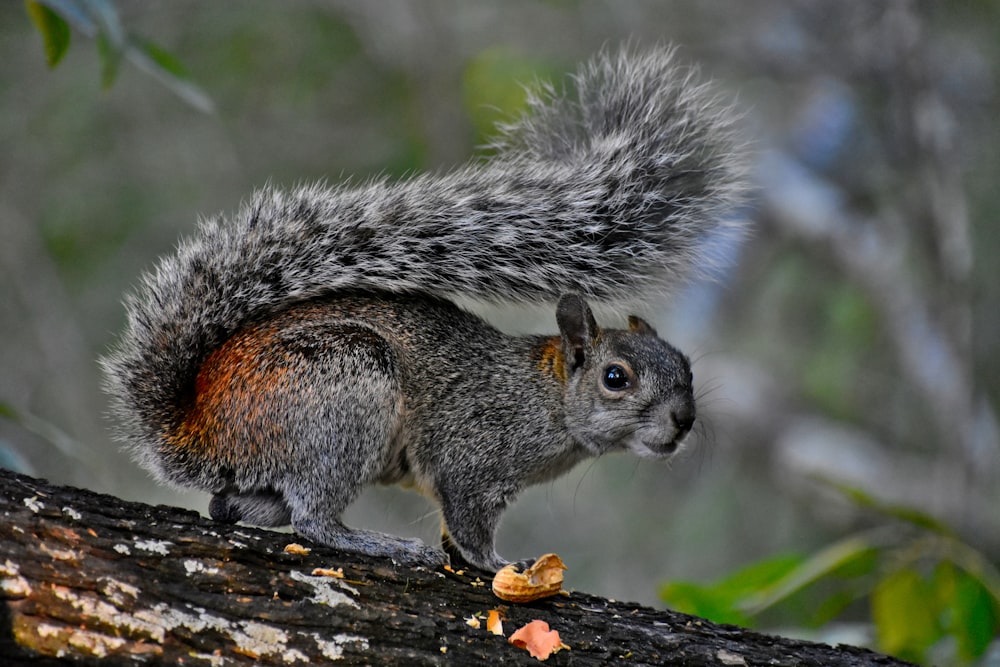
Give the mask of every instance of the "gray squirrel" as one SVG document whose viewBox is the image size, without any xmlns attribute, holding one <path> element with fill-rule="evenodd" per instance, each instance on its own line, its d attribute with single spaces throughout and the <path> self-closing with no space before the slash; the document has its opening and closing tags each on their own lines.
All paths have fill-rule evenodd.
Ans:
<svg viewBox="0 0 1000 667">
<path fill-rule="evenodd" d="M 127 325 L 119 344 L 101 360 L 120 437 L 140 463 L 164 482 L 211 491 L 211 517 L 268 526 L 288 525 L 307 539 L 346 551 L 390 558 L 400 564 L 441 565 L 450 555 L 489 571 L 507 563 L 495 552 L 494 533 L 503 510 L 525 486 L 553 479 L 585 458 L 623 450 L 662 459 L 673 455 L 694 425 L 696 411 L 689 360 L 638 317 L 629 317 L 627 329 L 599 328 L 587 300 L 619 310 L 661 295 L 705 265 L 705 237 L 735 224 L 726 215 L 738 199 L 744 181 L 731 111 L 663 46 L 647 51 L 603 52 L 579 69 L 564 92 L 545 84 L 529 95 L 528 113 L 500 129 L 492 157 L 440 175 L 423 175 L 401 182 L 378 180 L 356 187 L 259 190 L 233 217 L 205 220 L 173 256 L 165 257 L 126 300 Z M 441 549 L 410 539 L 347 528 L 340 515 L 365 487 L 377 483 L 410 485 L 440 505 L 444 528 Z M 454 294 L 489 302 L 556 303 L 557 336 L 508 336 L 447 300 Z"/>
</svg>

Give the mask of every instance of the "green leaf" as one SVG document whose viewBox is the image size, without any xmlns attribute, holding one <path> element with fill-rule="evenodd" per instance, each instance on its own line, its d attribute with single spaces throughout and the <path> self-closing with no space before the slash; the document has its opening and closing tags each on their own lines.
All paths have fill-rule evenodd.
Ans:
<svg viewBox="0 0 1000 667">
<path fill-rule="evenodd" d="M 190 79 L 189 73 L 185 67 L 178 58 L 168 51 L 149 41 L 136 38 L 133 42 L 133 46 L 142 52 L 154 63 L 165 72 L 179 79 Z"/>
<path fill-rule="evenodd" d="M 716 587 L 729 592 L 735 597 L 742 598 L 785 578 L 789 573 L 800 567 L 804 560 L 802 556 L 797 554 L 780 554 L 743 567 L 719 582 Z"/>
<path fill-rule="evenodd" d="M 872 593 L 872 614 L 880 649 L 889 654 L 917 662 L 922 661 L 926 650 L 943 636 L 939 620 L 940 612 L 930 585 L 921 576 L 919 572 L 911 568 L 903 568 L 890 574 L 878 583 Z"/>
<path fill-rule="evenodd" d="M 993 599 L 993 604 L 1000 610 L 1000 573 L 994 565 L 983 554 L 966 544 L 957 540 L 949 542 L 949 558 L 955 565 L 963 570 L 970 576 L 980 583 Z"/>
<path fill-rule="evenodd" d="M 750 624 L 750 619 L 744 614 L 734 608 L 733 599 L 723 591 L 719 591 L 710 585 L 702 585 L 686 582 L 671 582 L 662 586 L 660 590 L 660 598 L 674 610 L 706 618 L 718 623 L 723 623 L 746 626 Z"/>
<path fill-rule="evenodd" d="M 97 45 L 101 63 L 101 79 L 103 88 L 108 89 L 112 86 L 117 77 L 119 71 L 123 53 L 121 47 L 112 41 L 104 32 L 100 32 L 97 37 Z"/>
<path fill-rule="evenodd" d="M 847 576 L 858 577 L 870 573 L 876 565 L 879 547 L 864 536 L 852 536 L 826 547 L 785 572 L 783 576 L 756 590 L 740 603 L 741 610 L 754 615 L 784 600 L 820 579 L 837 573 Z"/>
<path fill-rule="evenodd" d="M 744 607 L 745 598 L 783 578 L 803 561 L 800 555 L 784 554 L 753 563 L 712 584 L 702 585 L 685 582 L 668 583 L 661 588 L 660 595 L 665 602 L 680 611 L 701 616 L 720 623 L 728 623 L 747 626 L 752 622 Z"/>
<path fill-rule="evenodd" d="M 50 68 L 54 68 L 60 61 L 68 49 L 71 39 L 70 27 L 61 17 L 48 7 L 34 0 L 26 0 L 26 10 L 31 20 L 41 35 L 43 39 L 47 62 Z"/>
<path fill-rule="evenodd" d="M 947 627 L 948 633 L 955 637 L 958 647 L 959 656 L 966 661 L 972 661 L 982 656 L 1000 629 L 1000 617 L 994 599 L 980 581 L 966 573 L 952 568 L 951 581 L 945 581 L 942 575 L 941 588 L 946 586 L 951 594 L 946 601 L 949 613 Z"/>
</svg>

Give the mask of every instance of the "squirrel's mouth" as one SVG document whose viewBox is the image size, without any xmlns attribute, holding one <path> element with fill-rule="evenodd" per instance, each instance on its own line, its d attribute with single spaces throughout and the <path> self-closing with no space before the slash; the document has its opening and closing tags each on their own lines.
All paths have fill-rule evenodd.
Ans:
<svg viewBox="0 0 1000 667">
<path fill-rule="evenodd" d="M 671 421 L 667 423 L 650 421 L 639 425 L 622 443 L 624 448 L 643 458 L 658 459 L 662 460 L 672 457 L 680 451 L 688 439 L 691 432 L 690 424 L 678 424 L 671 412 Z"/>
<path fill-rule="evenodd" d="M 579 442 L 588 450 L 598 456 L 615 451 L 626 451 L 642 458 L 662 460 L 668 459 L 678 453 L 684 446 L 692 430 L 685 428 L 680 428 L 675 425 L 671 428 L 656 423 L 644 423 L 625 432 L 613 435 L 590 432 L 585 434 L 586 438 L 580 438 Z"/>
<path fill-rule="evenodd" d="M 676 454 L 682 447 L 688 433 L 685 431 L 668 440 L 652 441 L 645 440 L 637 436 L 628 444 L 628 449 L 643 458 L 666 459 Z"/>
</svg>

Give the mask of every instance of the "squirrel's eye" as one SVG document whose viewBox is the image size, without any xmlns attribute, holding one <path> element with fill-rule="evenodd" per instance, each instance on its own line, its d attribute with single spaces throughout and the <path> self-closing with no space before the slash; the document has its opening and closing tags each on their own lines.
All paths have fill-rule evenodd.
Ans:
<svg viewBox="0 0 1000 667">
<path fill-rule="evenodd" d="M 603 383 L 606 388 L 612 391 L 621 391 L 627 389 L 630 385 L 630 381 L 628 372 L 623 366 L 616 364 L 611 364 L 604 370 Z"/>
</svg>

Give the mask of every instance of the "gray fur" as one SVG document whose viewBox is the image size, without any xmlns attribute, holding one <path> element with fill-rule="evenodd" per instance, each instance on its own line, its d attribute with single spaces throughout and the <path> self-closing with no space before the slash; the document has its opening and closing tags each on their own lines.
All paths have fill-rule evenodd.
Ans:
<svg viewBox="0 0 1000 667">
<path fill-rule="evenodd" d="M 687 360 L 649 330 L 603 331 L 573 323 L 593 322 L 586 299 L 612 304 L 630 303 L 661 293 L 706 263 L 700 251 L 704 236 L 726 226 L 723 218 L 741 189 L 741 164 L 734 149 L 730 114 L 662 49 L 643 54 L 600 55 L 576 74 L 573 94 L 558 95 L 549 87 L 531 97 L 529 114 L 502 129 L 494 158 L 441 175 L 424 175 L 399 184 L 381 180 L 356 188 L 305 187 L 291 192 L 261 190 L 230 219 L 210 219 L 172 256 L 163 259 L 126 301 L 127 325 L 119 346 L 101 361 L 122 437 L 140 462 L 165 481 L 214 491 L 213 517 L 275 523 L 289 517 L 298 532 L 334 546 L 409 562 L 440 562 L 444 554 L 406 540 L 346 529 L 338 516 L 367 483 L 410 481 L 440 503 L 453 542 L 469 562 L 489 569 L 503 563 L 493 550 L 493 534 L 502 509 L 524 485 L 552 478 L 583 458 L 622 448 L 653 456 L 670 456 L 695 418 Z M 250 418 L 239 405 L 220 412 L 217 421 L 227 426 L 212 447 L 256 447 L 236 469 L 170 444 L 196 398 L 195 380 L 209 355 L 234 335 L 258 325 L 283 332 L 258 364 L 286 363 L 297 383 L 263 397 L 268 419 Z M 541 338 L 509 338 L 439 298 L 455 293 L 492 301 L 551 302 L 568 292 L 579 294 L 560 304 L 564 353 L 576 362 L 564 382 L 540 370 Z M 599 374 L 616 358 L 636 374 L 628 397 L 602 392 Z M 321 316 L 306 306 L 322 304 Z"/>
</svg>

